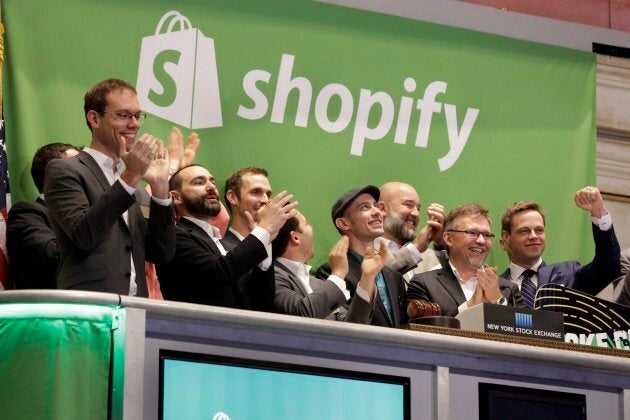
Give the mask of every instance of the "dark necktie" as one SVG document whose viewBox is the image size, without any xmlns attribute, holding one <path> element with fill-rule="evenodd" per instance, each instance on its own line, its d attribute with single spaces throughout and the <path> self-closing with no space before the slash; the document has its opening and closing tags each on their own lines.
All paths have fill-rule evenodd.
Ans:
<svg viewBox="0 0 630 420">
<path fill-rule="evenodd" d="M 522 273 L 521 292 L 525 306 L 529 308 L 534 308 L 534 303 L 536 292 L 536 287 L 530 278 L 537 272 L 531 269 L 527 269 Z"/>
</svg>

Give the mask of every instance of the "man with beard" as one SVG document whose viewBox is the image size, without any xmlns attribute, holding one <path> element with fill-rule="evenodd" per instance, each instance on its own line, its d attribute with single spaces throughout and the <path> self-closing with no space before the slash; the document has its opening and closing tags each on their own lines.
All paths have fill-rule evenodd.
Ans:
<svg viewBox="0 0 630 420">
<path fill-rule="evenodd" d="M 387 182 L 380 187 L 381 195 L 379 205 L 384 214 L 384 234 L 382 238 L 388 247 L 389 255 L 386 265 L 401 272 L 407 286 L 413 275 L 441 267 L 441 261 L 447 262 L 447 258 L 442 239 L 441 223 L 444 219 L 444 207 L 439 204 L 430 204 L 427 210 L 428 219 L 427 224 L 420 232 L 416 233 L 419 220 L 420 203 L 417 191 L 409 184 L 398 182 Z M 428 248 L 429 241 L 433 237 L 435 251 Z"/>
<path fill-rule="evenodd" d="M 164 299 L 246 309 L 266 309 L 272 306 L 274 295 L 274 276 L 273 267 L 264 263 L 271 255 L 271 243 L 286 220 L 294 216 L 297 203 L 289 203 L 292 197 L 285 191 L 270 199 L 266 205 L 258 211 L 258 222 L 250 225 L 250 233 L 235 247 L 228 252 L 220 239 L 220 233 L 209 221 L 220 212 L 219 196 L 214 177 L 201 165 L 192 165 L 181 169 L 173 175 L 169 183 L 175 209 L 180 219 L 176 228 L 176 250 L 174 258 L 168 263 L 156 265 Z M 243 289 L 237 287 L 237 280 L 251 270 Z"/>
<path fill-rule="evenodd" d="M 258 220 L 258 210 L 265 206 L 271 198 L 272 191 L 268 178 L 268 174 L 265 169 L 254 167 L 247 167 L 238 170 L 227 179 L 224 191 L 224 200 L 227 207 L 231 214 L 231 226 L 223 238 L 229 249 L 234 247 L 248 235 L 251 231 L 251 219 Z"/>
<path fill-rule="evenodd" d="M 447 216 L 444 223 L 443 239 L 449 251 L 449 262 L 438 269 L 422 273 L 414 276 L 407 291 L 409 310 L 413 314 L 415 301 L 438 303 L 442 315 L 453 316 L 469 308 L 485 302 L 489 303 L 514 306 L 522 306 L 522 300 L 517 285 L 497 276 L 497 269 L 483 264 L 491 248 L 494 235 L 491 231 L 491 226 L 488 211 L 476 204 L 466 204 L 453 209 Z"/>
</svg>

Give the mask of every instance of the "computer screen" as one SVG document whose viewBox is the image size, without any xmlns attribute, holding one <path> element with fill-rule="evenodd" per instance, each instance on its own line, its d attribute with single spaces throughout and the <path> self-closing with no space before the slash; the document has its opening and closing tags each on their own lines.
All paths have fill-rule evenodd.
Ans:
<svg viewBox="0 0 630 420">
<path fill-rule="evenodd" d="M 410 416 L 409 378 L 317 367 L 258 361 L 247 359 L 160 350 L 160 419 L 215 420 L 240 420 L 244 419 L 271 420 L 297 419 L 301 420 L 322 419 L 365 420 L 369 419 L 408 420 Z"/>
</svg>

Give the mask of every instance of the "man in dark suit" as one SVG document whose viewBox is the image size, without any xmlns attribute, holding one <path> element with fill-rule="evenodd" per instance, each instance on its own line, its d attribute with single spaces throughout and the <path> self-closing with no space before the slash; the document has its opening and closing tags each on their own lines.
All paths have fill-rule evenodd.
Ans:
<svg viewBox="0 0 630 420">
<path fill-rule="evenodd" d="M 517 202 L 507 208 L 502 217 L 501 247 L 507 252 L 510 259 L 510 266 L 501 276 L 516 283 L 521 290 L 526 306 L 535 307 L 534 297 L 538 287 L 547 284 L 559 284 L 593 295 L 598 293 L 620 275 L 620 248 L 612 224 L 611 216 L 604 206 L 603 198 L 596 187 L 584 187 L 575 194 L 574 200 L 577 206 L 589 212 L 592 220 L 592 230 L 595 243 L 595 256 L 592 262 L 583 266 L 578 261 L 567 261 L 548 265 L 541 259 L 545 248 L 545 218 L 543 210 L 538 204 L 524 201 Z"/>
<path fill-rule="evenodd" d="M 258 217 L 258 211 L 266 205 L 271 198 L 272 191 L 268 178 L 268 174 L 265 169 L 254 167 L 247 167 L 238 170 L 229 177 L 226 181 L 224 192 L 224 201 L 231 215 L 231 225 L 228 231 L 224 236 L 224 241 L 230 250 L 251 233 L 251 220 L 257 221 Z"/>
<path fill-rule="evenodd" d="M 344 235 L 333 248 L 328 256 L 332 274 L 325 280 L 317 279 L 309 274 L 311 267 L 305 263 L 313 257 L 313 229 L 303 214 L 299 213 L 286 222 L 272 243 L 275 269 L 275 287 L 274 310 L 280 313 L 309 317 L 366 324 L 370 323 L 372 312 L 372 302 L 376 290 L 374 280 L 377 273 L 382 267 L 388 250 L 384 247 L 374 256 L 365 256 L 362 265 L 362 275 L 356 289 L 356 296 L 348 309 L 347 304 L 350 294 L 344 279 L 348 271 L 347 251 L 349 241 Z"/>
<path fill-rule="evenodd" d="M 61 257 L 57 280 L 58 288 L 98 291 L 146 297 L 147 289 L 144 272 L 144 261 L 157 262 L 169 260 L 174 252 L 174 216 L 168 189 L 169 163 L 168 153 L 160 140 L 148 134 L 135 139 L 145 115 L 141 110 L 134 87 L 120 79 L 108 79 L 93 86 L 85 95 L 84 107 L 86 122 L 92 133 L 91 144 L 75 157 L 50 161 L 46 169 L 45 194 L 52 225 L 61 246 Z M 148 183 L 153 194 L 150 198 L 145 190 L 135 188 L 141 179 Z M 149 214 L 147 222 L 140 206 Z"/>
<path fill-rule="evenodd" d="M 343 194 L 334 204 L 332 208 L 332 220 L 340 234 L 348 237 L 349 246 L 348 257 L 348 273 L 345 278 L 352 300 L 357 299 L 356 292 L 361 276 L 361 267 L 364 254 L 370 254 L 376 239 L 383 235 L 383 214 L 378 205 L 380 194 L 378 187 L 370 185 L 363 188 L 352 189 Z M 406 297 L 404 283 L 401 274 L 394 270 L 385 266 L 376 275 L 376 284 L 377 290 L 374 301 L 374 310 L 371 325 L 390 327 L 397 327 L 407 322 L 407 316 L 405 308 Z M 317 270 L 316 278 L 327 279 L 332 272 L 330 264 L 326 263 Z"/>
<path fill-rule="evenodd" d="M 614 287 L 613 292 L 612 301 L 626 306 L 630 306 L 630 247 L 625 249 L 621 250 L 620 257 L 621 274 L 613 283 Z"/>
<path fill-rule="evenodd" d="M 250 226 L 250 233 L 228 252 L 221 240 L 219 230 L 210 223 L 220 210 L 219 196 L 214 177 L 203 166 L 191 165 L 175 173 L 170 181 L 170 187 L 179 221 L 176 227 L 176 249 L 174 258 L 169 262 L 157 265 L 157 271 L 164 299 L 236 308 L 262 310 L 271 309 L 274 293 L 274 275 L 271 257 L 271 243 L 286 220 L 295 215 L 295 203 L 289 203 L 292 196 L 283 191 L 271 200 L 258 212 L 258 223 Z M 237 280 L 252 270 L 242 288 L 237 287 Z"/>
<path fill-rule="evenodd" d="M 483 265 L 491 248 L 493 236 L 488 211 L 476 204 L 467 204 L 454 209 L 445 217 L 443 238 L 449 252 L 448 264 L 444 264 L 441 268 L 414 276 L 407 290 L 408 306 L 414 305 L 414 300 L 436 303 L 440 306 L 442 315 L 453 316 L 469 308 L 484 302 L 512 306 L 523 306 L 518 287 L 508 281 L 497 276 L 496 268 Z"/>
<path fill-rule="evenodd" d="M 31 169 L 31 175 L 40 195 L 35 202 L 25 201 L 20 201 L 13 204 L 8 215 L 7 224 L 7 250 L 10 263 L 8 272 L 10 283 L 17 289 L 56 289 L 56 276 L 60 255 L 59 244 L 56 236 L 52 229 L 43 193 L 45 172 L 46 165 L 52 160 L 75 156 L 81 151 L 73 145 L 62 143 L 52 143 L 43 146 L 37 150 L 33 158 Z"/>
</svg>

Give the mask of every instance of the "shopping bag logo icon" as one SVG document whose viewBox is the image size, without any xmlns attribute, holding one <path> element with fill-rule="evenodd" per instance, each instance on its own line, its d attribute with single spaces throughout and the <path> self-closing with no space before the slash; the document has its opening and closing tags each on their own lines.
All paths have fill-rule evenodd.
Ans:
<svg viewBox="0 0 630 420">
<path fill-rule="evenodd" d="M 222 126 L 222 118 L 214 42 L 212 38 L 205 37 L 199 29 L 193 28 L 189 20 L 178 11 L 172 10 L 162 16 L 153 35 L 144 37 L 142 41 L 136 87 L 140 103 L 144 111 L 191 129 L 218 127 Z"/>
</svg>

